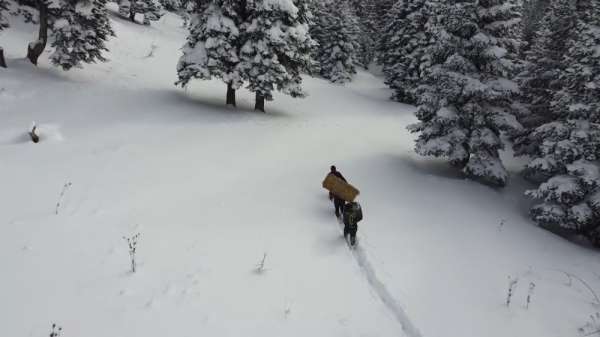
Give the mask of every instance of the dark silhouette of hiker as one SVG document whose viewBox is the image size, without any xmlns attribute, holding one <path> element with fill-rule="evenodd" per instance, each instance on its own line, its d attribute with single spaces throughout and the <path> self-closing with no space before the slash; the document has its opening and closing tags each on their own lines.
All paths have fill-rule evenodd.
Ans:
<svg viewBox="0 0 600 337">
<path fill-rule="evenodd" d="M 336 217 L 340 217 L 344 208 L 345 202 L 346 201 L 342 199 L 335 195 L 331 192 L 329 192 L 329 197 L 331 201 L 332 199 L 334 203 L 335 213 Z M 347 181 L 342 174 L 338 171 L 334 165 L 333 164 L 330 168 L 330 174 L 334 175 L 345 182 L 347 182 Z"/>
<path fill-rule="evenodd" d="M 353 247 L 356 243 L 356 236 L 358 227 L 358 223 L 363 219 L 362 208 L 358 202 L 349 202 L 344 205 L 343 211 L 344 236 L 349 242 Z"/>
</svg>

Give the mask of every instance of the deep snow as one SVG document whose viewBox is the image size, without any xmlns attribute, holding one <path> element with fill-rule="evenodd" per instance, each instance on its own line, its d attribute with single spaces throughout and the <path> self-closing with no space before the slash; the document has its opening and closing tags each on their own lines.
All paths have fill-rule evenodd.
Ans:
<svg viewBox="0 0 600 337">
<path fill-rule="evenodd" d="M 600 308 L 592 292 L 600 288 L 599 253 L 564 240 L 532 225 L 527 216 L 526 185 L 515 174 L 509 187 L 500 192 L 463 179 L 438 161 L 421 158 L 413 153 L 413 137 L 404 128 L 414 120 L 412 107 L 386 100 L 390 94 L 378 77 L 362 71 L 346 88 L 307 77 L 308 98 L 300 101 L 279 95 L 267 105 L 268 115 L 251 112 L 252 94 L 239 92 L 239 109 L 223 107 L 225 88 L 220 82 L 196 82 L 186 90 L 175 88 L 175 66 L 186 34 L 178 18 L 168 14 L 150 28 L 112 17 L 117 37 L 110 42 L 110 62 L 66 73 L 50 67 L 45 57 L 37 69 L 21 59 L 35 28 L 18 24 L 0 35 L 9 63 L 9 70 L 0 69 L 0 269 L 0 326 L 5 336 L 44 336 L 54 321 L 64 328 L 63 336 L 390 336 L 533 337 L 574 336 Z M 359 247 L 351 252 L 346 245 L 321 182 L 333 163 L 360 189 L 365 218 L 359 228 Z M 122 237 L 140 232 L 137 274 L 130 273 L 127 246 Z M 43 139 L 38 145 L 28 142 L 25 132 L 35 120 Z M 510 308 L 505 305 L 509 277 L 519 279 Z M 530 283 L 535 285 L 528 310 L 524 307 Z M 266 252 L 265 271 L 257 274 L 256 267 Z M 516 172 L 520 163 L 509 165 Z"/>
</svg>

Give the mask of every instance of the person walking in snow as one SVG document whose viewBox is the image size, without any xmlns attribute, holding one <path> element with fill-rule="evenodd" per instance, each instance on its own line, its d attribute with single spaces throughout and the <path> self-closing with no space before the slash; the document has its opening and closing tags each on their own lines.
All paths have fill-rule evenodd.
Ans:
<svg viewBox="0 0 600 337">
<path fill-rule="evenodd" d="M 335 213 L 336 217 L 340 217 L 343 210 L 345 204 L 345 200 L 335 195 L 331 192 L 329 192 L 329 197 L 331 201 L 332 199 L 334 203 Z M 337 172 L 336 166 L 332 165 L 330 168 L 330 174 L 332 174 L 345 182 L 347 182 L 347 181 L 342 174 L 338 171 Z"/>
<path fill-rule="evenodd" d="M 358 202 L 349 202 L 344 205 L 343 211 L 344 237 L 348 240 L 350 245 L 354 246 L 356 242 L 356 237 L 358 226 L 358 222 L 362 220 L 363 216 L 362 212 L 362 208 Z"/>
</svg>

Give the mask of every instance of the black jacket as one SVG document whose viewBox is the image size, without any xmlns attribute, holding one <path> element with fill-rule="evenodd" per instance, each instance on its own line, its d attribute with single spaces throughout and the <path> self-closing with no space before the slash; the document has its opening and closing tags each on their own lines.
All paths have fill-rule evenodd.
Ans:
<svg viewBox="0 0 600 337">
<path fill-rule="evenodd" d="M 337 177 L 344 181 L 344 182 L 348 182 L 347 181 L 344 177 L 339 171 L 334 171 L 336 172 L 330 172 L 333 174 Z"/>
</svg>

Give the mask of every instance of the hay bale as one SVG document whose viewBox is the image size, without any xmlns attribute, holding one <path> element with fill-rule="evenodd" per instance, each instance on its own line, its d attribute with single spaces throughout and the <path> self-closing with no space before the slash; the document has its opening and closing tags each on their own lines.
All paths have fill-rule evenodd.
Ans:
<svg viewBox="0 0 600 337">
<path fill-rule="evenodd" d="M 325 179 L 322 184 L 323 187 L 331 192 L 336 196 L 348 202 L 354 201 L 360 192 L 353 186 L 345 182 L 333 174 L 329 173 Z"/>
</svg>

